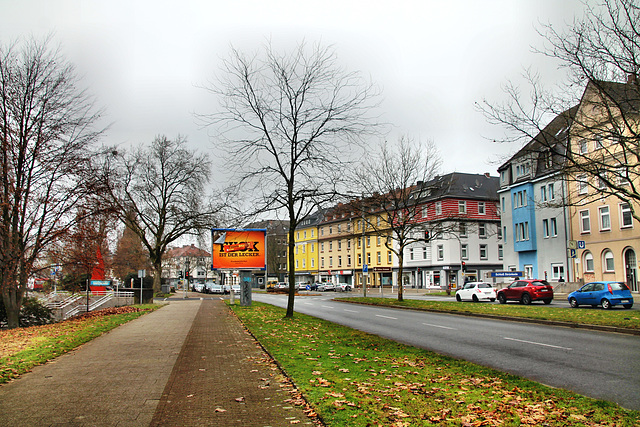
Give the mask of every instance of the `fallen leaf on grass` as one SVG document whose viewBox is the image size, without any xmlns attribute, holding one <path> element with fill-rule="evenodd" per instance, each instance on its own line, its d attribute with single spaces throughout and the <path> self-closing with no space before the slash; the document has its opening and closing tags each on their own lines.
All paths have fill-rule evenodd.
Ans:
<svg viewBox="0 0 640 427">
<path fill-rule="evenodd" d="M 226 412 L 226 410 L 222 408 L 217 408 L 213 411 L 216 412 L 220 412 L 218 413 L 225 412 Z"/>
</svg>

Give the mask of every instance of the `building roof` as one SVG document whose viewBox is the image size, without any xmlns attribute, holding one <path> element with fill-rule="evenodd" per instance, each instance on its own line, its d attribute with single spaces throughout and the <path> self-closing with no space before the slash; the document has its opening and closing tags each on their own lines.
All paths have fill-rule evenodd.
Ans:
<svg viewBox="0 0 640 427">
<path fill-rule="evenodd" d="M 211 254 L 206 251 L 199 248 L 192 244 L 190 245 L 186 245 L 179 248 L 173 248 L 169 249 L 165 255 L 165 258 L 196 257 L 211 257 Z"/>
<path fill-rule="evenodd" d="M 421 192 L 419 202 L 430 200 L 435 200 L 445 198 L 453 198 L 483 200 L 498 200 L 497 191 L 499 187 L 499 178 L 491 176 L 488 174 L 473 174 L 455 172 L 439 176 L 425 183 L 420 183 L 416 188 L 415 193 Z"/>
</svg>

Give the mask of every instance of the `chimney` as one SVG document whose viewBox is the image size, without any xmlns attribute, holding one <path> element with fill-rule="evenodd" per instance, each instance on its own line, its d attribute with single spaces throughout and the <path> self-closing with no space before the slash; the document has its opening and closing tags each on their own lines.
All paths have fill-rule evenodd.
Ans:
<svg viewBox="0 0 640 427">
<path fill-rule="evenodd" d="M 485 172 L 484 174 L 486 178 L 490 178 L 491 177 L 489 172 Z"/>
</svg>

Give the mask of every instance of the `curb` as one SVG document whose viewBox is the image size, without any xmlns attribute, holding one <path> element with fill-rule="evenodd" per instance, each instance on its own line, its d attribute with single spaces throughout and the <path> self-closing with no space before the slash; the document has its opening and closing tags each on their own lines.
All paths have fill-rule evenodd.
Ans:
<svg viewBox="0 0 640 427">
<path fill-rule="evenodd" d="M 466 312 L 443 310 L 424 309 L 420 308 L 399 306 L 374 304 L 363 302 L 343 300 L 335 300 L 333 301 L 355 304 L 381 307 L 394 308 L 408 310 L 457 315 L 492 319 L 496 320 L 511 321 L 523 323 L 543 324 L 543 325 L 564 327 L 578 329 L 594 330 L 604 332 L 617 333 L 640 336 L 640 330 L 599 325 L 582 324 L 578 323 L 526 318 L 512 317 L 496 315 Z"/>
</svg>

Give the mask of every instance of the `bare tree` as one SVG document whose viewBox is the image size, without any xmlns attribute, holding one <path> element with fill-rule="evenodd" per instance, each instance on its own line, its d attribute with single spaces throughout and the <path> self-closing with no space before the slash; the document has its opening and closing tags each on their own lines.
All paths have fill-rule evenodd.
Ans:
<svg viewBox="0 0 640 427">
<path fill-rule="evenodd" d="M 355 181 L 362 194 L 361 203 L 351 203 L 355 209 L 361 213 L 367 228 L 379 235 L 386 236 L 385 246 L 396 255 L 399 261 L 398 277 L 402 278 L 405 248 L 413 243 L 427 239 L 428 230 L 425 224 L 420 222 L 421 213 L 415 204 L 429 193 L 429 187 L 425 184 L 435 177 L 441 167 L 441 158 L 436 146 L 431 140 L 425 143 L 417 142 L 409 137 L 403 135 L 394 146 L 384 142 L 380 147 L 379 152 L 367 157 L 362 166 L 356 173 Z M 398 300 L 403 301 L 403 288 L 400 282 L 398 288 Z"/>
<path fill-rule="evenodd" d="M 358 151 L 360 139 L 376 128 L 370 117 L 374 99 L 378 94 L 374 86 L 365 82 L 358 73 L 346 72 L 337 65 L 334 50 L 316 45 L 310 48 L 303 42 L 292 53 L 280 54 L 268 45 L 262 55 L 247 56 L 233 49 L 230 59 L 225 62 L 221 79 L 208 89 L 221 100 L 221 112 L 204 118 L 208 124 L 220 126 L 219 146 L 229 153 L 227 164 L 243 192 L 254 195 L 255 201 L 252 212 L 283 211 L 288 219 L 289 287 L 287 317 L 293 317 L 295 273 L 294 262 L 295 232 L 299 223 L 319 206 L 333 199 L 353 156 Z"/>
<path fill-rule="evenodd" d="M 113 257 L 113 268 L 114 276 L 122 280 L 128 275 L 136 272 L 141 269 L 150 269 L 150 265 L 148 253 L 144 248 L 140 236 L 127 226 L 124 226 L 122 233 L 119 237 L 117 243 L 116 250 Z M 130 222 L 136 220 L 132 219 Z"/>
<path fill-rule="evenodd" d="M 92 147 L 101 133 L 93 128 L 99 116 L 90 97 L 78 88 L 78 81 L 73 67 L 56 51 L 48 47 L 49 41 L 30 41 L 0 47 L 0 139 L 2 146 L 0 153 L 0 288 L 7 312 L 9 328 L 17 327 L 19 314 L 28 278 L 36 268 L 45 251 L 76 221 L 76 209 L 98 192 L 98 184 L 91 163 Z"/>
<path fill-rule="evenodd" d="M 214 204 L 205 191 L 205 186 L 209 182 L 211 171 L 211 163 L 207 155 L 188 150 L 185 146 L 186 140 L 181 137 L 171 140 L 164 136 L 157 136 L 149 147 L 140 146 L 130 152 L 117 156 L 116 165 L 108 165 L 111 169 L 108 203 L 113 206 L 120 220 L 140 238 L 149 255 L 154 273 L 154 291 L 161 291 L 162 259 L 169 245 L 180 237 L 189 234 L 195 235 L 205 229 L 209 229 L 216 224 L 216 216 L 222 204 Z"/>
<path fill-rule="evenodd" d="M 524 141 L 537 151 L 531 155 L 545 155 L 554 165 L 570 183 L 592 186 L 599 195 L 613 195 L 628 204 L 634 217 L 639 220 L 638 204 L 640 199 L 640 113 L 640 7 L 636 0 L 603 0 L 602 4 L 595 5 L 585 0 L 585 15 L 568 29 L 561 32 L 551 25 L 544 25 L 540 31 L 545 43 L 538 51 L 544 55 L 557 59 L 567 71 L 568 80 L 554 90 L 547 89 L 541 84 L 539 76 L 531 72 L 526 73 L 527 84 L 531 89 L 526 97 L 514 83 L 509 83 L 504 87 L 509 100 L 502 104 L 485 101 L 477 106 L 491 122 L 504 126 L 511 132 L 502 141 Z M 549 128 L 557 129 L 557 133 L 548 133 Z"/>
</svg>

